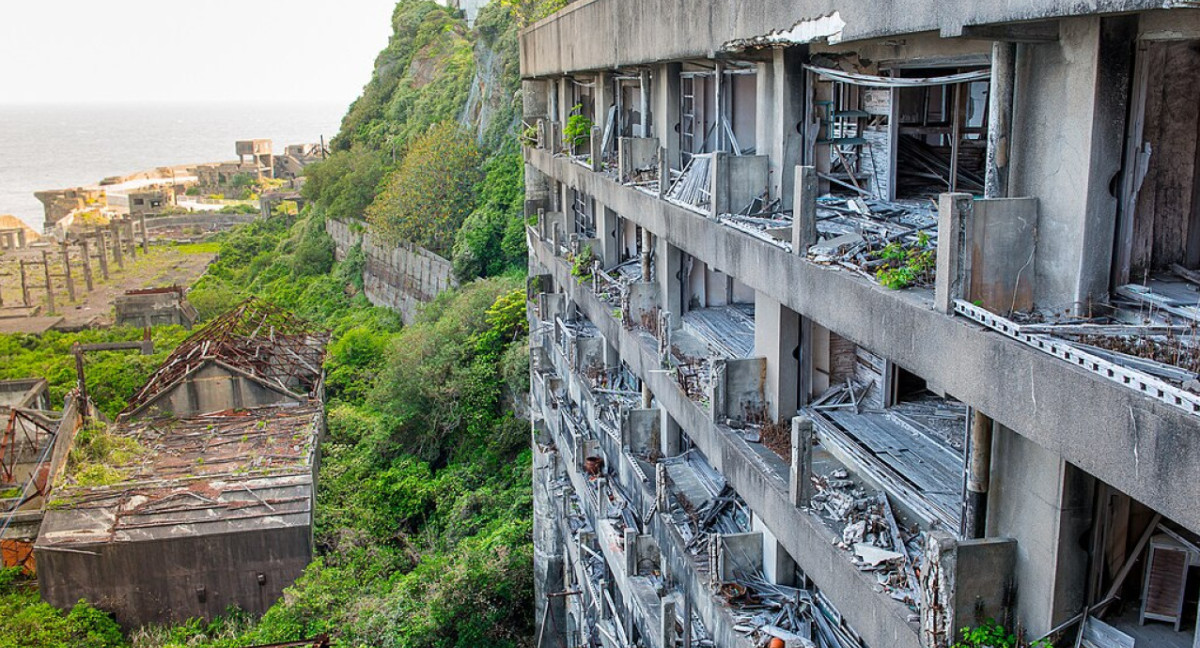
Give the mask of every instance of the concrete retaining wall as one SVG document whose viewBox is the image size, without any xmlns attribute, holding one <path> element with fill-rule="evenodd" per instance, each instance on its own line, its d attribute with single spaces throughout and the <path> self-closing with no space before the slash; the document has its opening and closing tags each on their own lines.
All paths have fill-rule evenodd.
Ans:
<svg viewBox="0 0 1200 648">
<path fill-rule="evenodd" d="M 334 239 L 336 259 L 343 260 L 354 246 L 361 244 L 366 259 L 363 275 L 365 293 L 371 303 L 398 311 L 406 324 L 412 322 L 422 304 L 431 300 L 442 291 L 457 286 L 450 261 L 425 249 L 405 244 L 394 246 L 378 241 L 371 235 L 368 225 L 350 224 L 329 218 L 326 222 L 326 231 Z"/>
</svg>

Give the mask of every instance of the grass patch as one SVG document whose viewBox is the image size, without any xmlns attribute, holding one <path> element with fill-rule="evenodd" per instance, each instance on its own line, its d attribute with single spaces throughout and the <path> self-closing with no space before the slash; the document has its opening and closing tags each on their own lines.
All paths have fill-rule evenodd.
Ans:
<svg viewBox="0 0 1200 648">
<path fill-rule="evenodd" d="M 220 243 L 216 241 L 176 244 L 172 246 L 175 250 L 182 254 L 217 254 L 220 249 Z"/>
</svg>

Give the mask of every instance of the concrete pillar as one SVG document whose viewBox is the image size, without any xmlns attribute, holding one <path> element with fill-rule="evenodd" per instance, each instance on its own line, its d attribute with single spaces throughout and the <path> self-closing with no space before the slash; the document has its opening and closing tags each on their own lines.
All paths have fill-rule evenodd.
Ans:
<svg viewBox="0 0 1200 648">
<path fill-rule="evenodd" d="M 592 171 L 600 172 L 603 168 L 602 133 L 602 127 L 598 125 L 593 125 L 591 132 L 589 148 L 589 152 Z"/>
<path fill-rule="evenodd" d="M 656 255 L 656 279 L 660 284 L 662 299 L 662 310 L 672 313 L 670 325 L 672 329 L 679 328 L 683 311 L 682 297 L 683 293 L 682 251 L 662 237 L 658 237 Z"/>
<path fill-rule="evenodd" d="M 678 423 L 663 409 L 661 413 L 660 438 L 660 451 L 666 457 L 671 457 L 679 455 L 682 450 L 682 430 Z"/>
<path fill-rule="evenodd" d="M 61 245 L 61 253 L 64 272 L 64 277 L 70 302 L 74 302 L 76 298 L 74 279 L 71 270 L 70 262 L 69 243 L 64 241 Z"/>
<path fill-rule="evenodd" d="M 50 270 L 50 260 L 48 251 L 42 250 L 42 264 L 44 272 L 45 286 L 47 300 L 48 312 L 52 314 L 56 312 L 56 308 L 52 280 Z"/>
<path fill-rule="evenodd" d="M 655 130 L 661 146 L 666 149 L 666 160 L 669 168 L 681 169 L 680 150 L 680 137 L 677 130 L 680 123 L 680 79 L 681 63 L 667 63 L 658 65 L 655 71 L 656 81 L 653 85 L 654 98 Z"/>
<path fill-rule="evenodd" d="M 137 244 L 134 223 L 131 218 L 126 218 L 122 220 L 122 224 L 125 231 L 126 240 L 128 247 L 128 253 L 131 261 L 136 259 Z"/>
<path fill-rule="evenodd" d="M 31 306 L 28 283 L 27 270 L 27 262 L 23 260 L 19 261 L 20 271 L 20 280 L 23 304 L 26 308 Z"/>
<path fill-rule="evenodd" d="M 676 639 L 676 622 L 677 624 L 676 599 L 673 595 L 661 599 L 660 608 L 659 645 L 665 648 L 674 648 Z"/>
<path fill-rule="evenodd" d="M 599 131 L 600 148 L 593 148 L 591 152 L 594 160 L 599 159 L 602 167 L 602 163 L 608 152 L 603 149 L 603 138 L 607 123 L 609 111 L 614 102 L 614 97 L 611 80 L 611 75 L 607 72 L 601 71 L 596 74 L 593 91 L 594 104 L 594 122 Z"/>
<path fill-rule="evenodd" d="M 938 233 L 935 290 L 935 309 L 946 314 L 953 313 L 955 300 L 968 299 L 971 268 L 970 226 L 972 221 L 973 199 L 969 193 L 946 193 L 939 196 Z"/>
<path fill-rule="evenodd" d="M 614 267 L 619 262 L 619 246 L 618 235 L 619 219 L 616 213 L 596 200 L 594 204 L 596 221 L 597 237 L 599 241 L 599 250 L 595 250 L 597 257 L 601 262 L 602 267 L 606 269 Z"/>
<path fill-rule="evenodd" d="M 798 508 L 809 506 L 812 497 L 811 492 L 813 426 L 812 420 L 806 416 L 797 416 L 792 419 L 791 444 L 791 462 L 789 474 L 789 495 L 791 503 Z"/>
<path fill-rule="evenodd" d="M 23 249 L 27 247 L 26 233 L 23 229 L 19 229 L 16 234 L 18 247 Z"/>
<path fill-rule="evenodd" d="M 641 409 L 651 409 L 653 402 L 653 395 L 647 383 L 643 381 L 641 387 Z"/>
<path fill-rule="evenodd" d="M 80 240 L 80 245 L 82 260 L 82 269 L 87 291 L 92 292 L 94 288 L 90 254 L 91 254 L 90 243 L 87 238 Z"/>
<path fill-rule="evenodd" d="M 650 137 L 651 129 L 650 96 L 650 71 L 644 69 L 639 72 L 639 91 L 640 99 L 638 108 L 641 120 L 634 134 L 639 137 Z"/>
<path fill-rule="evenodd" d="M 643 227 L 640 231 L 641 233 L 641 277 L 643 282 L 649 282 L 653 281 L 651 266 L 651 262 L 654 242 L 652 233 L 648 229 Z"/>
<path fill-rule="evenodd" d="M 638 535 L 636 529 L 626 528 L 624 532 L 625 557 L 626 561 L 625 567 L 627 576 L 632 577 L 638 575 L 638 566 L 639 558 L 637 548 L 637 539 Z"/>
<path fill-rule="evenodd" d="M 119 223 L 115 221 L 110 224 L 111 232 L 113 236 L 113 244 L 112 246 L 113 256 L 118 268 L 122 270 L 124 266 L 123 251 L 123 240 L 121 228 Z"/>
<path fill-rule="evenodd" d="M 770 196 L 785 206 L 792 203 L 794 176 L 789 171 L 800 162 L 802 143 L 798 126 L 804 117 L 804 91 L 805 77 L 802 55 L 798 48 L 772 50 L 770 60 L 758 63 L 756 139 L 759 154 L 769 156 Z"/>
<path fill-rule="evenodd" d="M 108 231 L 101 229 L 97 231 L 99 247 L 98 250 L 98 257 L 101 273 L 106 282 L 109 278 L 109 273 L 107 255 L 107 247 L 108 243 L 107 239 Z"/>
<path fill-rule="evenodd" d="M 755 355 L 765 357 L 767 367 L 765 385 L 769 416 L 774 422 L 788 421 L 795 415 L 798 408 L 800 356 L 800 315 L 763 293 L 755 291 Z"/>
<path fill-rule="evenodd" d="M 818 180 L 815 168 L 810 166 L 797 166 L 794 170 L 793 229 L 792 236 L 792 247 L 794 253 L 803 257 L 807 256 L 809 248 L 817 242 L 816 212 L 816 199 L 818 195 Z"/>
<path fill-rule="evenodd" d="M 987 505 L 987 497 L 990 484 L 991 454 L 993 435 L 993 423 L 991 418 L 979 411 L 972 408 L 970 422 L 970 452 L 967 465 L 968 471 L 963 514 L 963 535 L 971 540 L 986 537 Z"/>
<path fill-rule="evenodd" d="M 996 41 L 992 47 L 992 65 L 988 101 L 988 132 L 984 197 L 989 198 L 999 198 L 1008 196 L 1008 169 L 1015 77 L 1016 43 Z"/>
<path fill-rule="evenodd" d="M 549 93 L 549 82 L 545 80 L 523 80 L 521 84 L 522 114 L 527 122 L 532 123 L 539 118 L 551 119 L 552 115 L 548 111 L 550 98 Z"/>
<path fill-rule="evenodd" d="M 954 626 L 956 614 L 957 543 L 953 536 L 943 531 L 934 530 L 927 533 L 924 559 L 920 582 L 923 603 L 920 607 L 921 645 L 927 648 L 944 648 L 956 639 Z"/>
<path fill-rule="evenodd" d="M 144 214 L 139 216 L 139 221 L 141 232 L 141 238 L 143 254 L 148 254 L 148 248 L 149 244 L 148 235 L 148 230 L 146 226 L 146 218 Z"/>
</svg>

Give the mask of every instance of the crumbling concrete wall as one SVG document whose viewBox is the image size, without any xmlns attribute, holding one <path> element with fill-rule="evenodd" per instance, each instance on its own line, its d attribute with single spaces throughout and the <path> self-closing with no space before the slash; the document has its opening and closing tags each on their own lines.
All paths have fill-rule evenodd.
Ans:
<svg viewBox="0 0 1200 648">
<path fill-rule="evenodd" d="M 335 255 L 338 260 L 344 259 L 352 248 L 361 244 L 366 263 L 363 272 L 364 290 L 371 303 L 398 311 L 406 324 L 413 321 L 421 305 L 431 300 L 443 291 L 457 286 L 450 261 L 423 248 L 407 245 L 392 246 L 377 240 L 372 235 L 368 225 L 355 226 L 329 218 L 326 222 L 326 231 L 335 241 Z"/>
</svg>

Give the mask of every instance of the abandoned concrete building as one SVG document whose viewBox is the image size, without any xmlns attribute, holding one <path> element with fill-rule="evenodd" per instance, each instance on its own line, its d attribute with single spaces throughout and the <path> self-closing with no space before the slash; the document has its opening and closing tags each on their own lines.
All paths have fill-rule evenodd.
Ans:
<svg viewBox="0 0 1200 648">
<path fill-rule="evenodd" d="M 116 298 L 114 305 L 115 313 L 115 325 L 120 326 L 131 326 L 148 327 L 164 325 L 178 325 L 191 330 L 198 316 L 194 306 L 187 300 L 185 289 L 180 285 L 157 288 L 128 290 Z"/>
<path fill-rule="evenodd" d="M 941 648 L 992 619 L 1031 642 L 1046 637 L 1074 646 L 1200 647 L 1196 621 L 1200 578 L 1200 357 L 1195 330 L 1200 319 L 1200 11 L 1171 0 L 918 3 L 830 2 L 706 2 L 582 0 L 523 30 L 520 44 L 525 122 L 537 130 L 525 146 L 529 252 L 537 622 L 542 646 Z"/>
<path fill-rule="evenodd" d="M 323 356 L 328 334 L 265 302 L 251 300 L 216 319 L 183 342 L 146 383 L 106 433 L 118 437 L 126 452 L 111 455 L 102 470 L 113 479 L 91 480 L 85 467 L 69 465 L 53 486 L 56 505 L 47 510 L 34 549 L 42 600 L 67 609 L 83 596 L 128 626 L 217 616 L 233 606 L 260 615 L 290 586 L 312 559 L 312 531 L 318 447 L 324 431 Z"/>
<path fill-rule="evenodd" d="M 273 160 L 275 178 L 280 179 L 293 180 L 302 176 L 304 167 L 323 158 L 329 153 L 323 143 L 311 143 L 309 144 L 295 144 L 286 146 L 283 154 L 275 156 Z"/>
<path fill-rule="evenodd" d="M 219 193 L 233 184 L 236 177 L 247 176 L 257 180 L 274 177 L 274 159 L 271 140 L 261 139 L 235 141 L 235 149 L 239 159 L 234 161 L 202 164 L 195 168 L 197 186 L 202 193 Z"/>
<path fill-rule="evenodd" d="M 176 192 L 173 186 L 154 186 L 148 188 L 128 193 L 128 213 L 131 217 L 154 216 L 176 204 Z"/>
<path fill-rule="evenodd" d="M 103 209 L 108 206 L 106 190 L 100 187 L 93 186 L 35 192 L 35 197 L 44 204 L 44 221 L 43 230 L 48 232 L 62 220 L 76 211 L 90 208 Z"/>
</svg>

